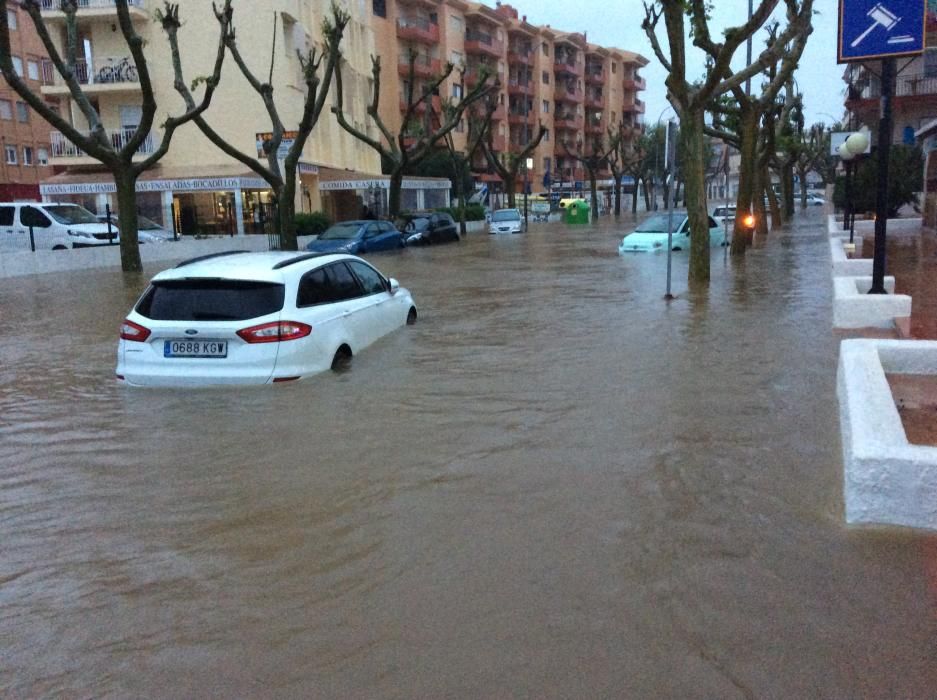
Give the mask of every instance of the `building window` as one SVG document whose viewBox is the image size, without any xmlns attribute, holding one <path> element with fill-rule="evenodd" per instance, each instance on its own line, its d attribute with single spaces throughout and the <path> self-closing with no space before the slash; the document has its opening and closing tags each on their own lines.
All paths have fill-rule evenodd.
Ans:
<svg viewBox="0 0 937 700">
<path fill-rule="evenodd" d="M 464 34 L 465 28 L 464 22 L 462 17 L 454 15 L 450 15 L 450 27 L 453 32 L 459 34 Z"/>
<path fill-rule="evenodd" d="M 465 123 L 464 119 L 460 119 L 455 128 L 456 133 L 464 133 L 465 129 Z"/>
<path fill-rule="evenodd" d="M 17 119 L 20 122 L 25 123 L 29 121 L 29 108 L 26 103 L 21 101 L 17 101 L 16 105 Z"/>
<path fill-rule="evenodd" d="M 543 169 L 545 173 L 549 173 L 551 170 L 551 158 L 549 157 L 544 157 L 543 160 Z"/>
<path fill-rule="evenodd" d="M 11 31 L 18 29 L 17 20 L 17 15 L 15 10 L 9 9 L 7 11 L 7 16 L 8 26 Z"/>
<path fill-rule="evenodd" d="M 16 74 L 21 77 L 23 77 L 23 62 L 21 58 L 13 55 L 12 60 Z"/>
<path fill-rule="evenodd" d="M 386 0 L 372 0 L 372 11 L 374 15 L 379 17 L 386 18 Z"/>
<path fill-rule="evenodd" d="M 44 147 L 39 147 L 37 150 L 37 165 L 44 166 L 48 165 L 48 160 L 49 158 L 48 153 L 48 149 Z"/>
<path fill-rule="evenodd" d="M 452 97 L 458 100 L 462 99 L 463 95 L 463 86 L 455 82 L 452 86 Z"/>
<path fill-rule="evenodd" d="M 549 50 L 549 46 L 547 42 L 542 42 L 542 47 L 541 45 L 543 55 L 548 57 L 550 54 Z"/>
<path fill-rule="evenodd" d="M 550 75 L 548 71 L 543 71 L 542 74 L 542 80 L 543 84 L 549 85 L 550 83 Z"/>
<path fill-rule="evenodd" d="M 24 146 L 23 151 L 23 164 L 27 166 L 33 165 L 33 148 L 29 146 Z"/>
<path fill-rule="evenodd" d="M 545 113 L 549 113 L 549 104 L 550 104 L 548 100 L 543 100 L 542 103 L 542 112 Z"/>
<path fill-rule="evenodd" d="M 16 146 L 6 145 L 5 148 L 5 155 L 6 163 L 10 165 L 17 165 L 17 150 Z"/>
<path fill-rule="evenodd" d="M 12 101 L 5 99 L 0 99 L 0 119 L 5 120 L 12 120 Z"/>
<path fill-rule="evenodd" d="M 464 55 L 460 52 L 456 51 L 452 51 L 450 55 L 450 62 L 456 67 L 460 66 L 464 64 Z"/>
<path fill-rule="evenodd" d="M 38 81 L 40 78 L 39 62 L 35 60 L 27 60 L 27 74 L 29 79 Z"/>
<path fill-rule="evenodd" d="M 611 67 L 611 71 L 614 75 L 617 71 L 617 64 L 616 62 L 612 62 Z"/>
<path fill-rule="evenodd" d="M 544 142 L 548 142 L 550 139 L 550 133 L 548 129 L 544 129 L 544 133 L 543 140 Z"/>
</svg>

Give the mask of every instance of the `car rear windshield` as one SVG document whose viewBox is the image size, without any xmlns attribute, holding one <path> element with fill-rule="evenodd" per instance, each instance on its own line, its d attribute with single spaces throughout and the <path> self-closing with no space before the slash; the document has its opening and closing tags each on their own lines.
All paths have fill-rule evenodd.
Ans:
<svg viewBox="0 0 937 700">
<path fill-rule="evenodd" d="M 492 221 L 498 222 L 505 221 L 515 221 L 520 220 L 520 215 L 518 211 L 514 210 L 502 210 L 500 211 L 496 211 L 492 216 Z"/>
<path fill-rule="evenodd" d="M 138 304 L 136 311 L 145 317 L 154 320 L 177 321 L 239 321 L 260 317 L 279 311 L 283 307 L 285 292 L 283 284 L 255 281 L 206 279 L 202 280 L 170 280 L 154 282 Z"/>
</svg>

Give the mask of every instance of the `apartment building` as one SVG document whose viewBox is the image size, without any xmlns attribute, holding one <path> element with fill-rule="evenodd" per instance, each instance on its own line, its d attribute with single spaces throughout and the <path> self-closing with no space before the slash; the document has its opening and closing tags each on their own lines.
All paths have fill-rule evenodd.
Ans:
<svg viewBox="0 0 937 700">
<path fill-rule="evenodd" d="M 490 138 L 491 149 L 501 157 L 518 152 L 535 136 L 540 123 L 547 133 L 533 154 L 533 168 L 525 174 L 532 192 L 582 188 L 586 176 L 581 165 L 566 150 L 591 152 L 592 139 L 623 123 L 627 138 L 637 138 L 643 126 L 644 102 L 637 96 L 647 86 L 638 71 L 649 62 L 641 55 L 619 49 L 590 44 L 584 34 L 566 32 L 532 23 L 509 4 L 498 3 L 495 7 L 463 0 L 371 0 L 377 48 L 386 65 L 396 65 L 400 90 L 381 89 L 380 113 L 392 131 L 399 129 L 406 107 L 411 51 L 417 56 L 414 77 L 417 90 L 448 61 L 464 70 L 465 91 L 475 85 L 482 70 L 496 76 L 500 85 Z M 455 71 L 440 89 L 440 96 L 460 97 L 462 72 Z M 497 185 L 501 180 L 488 169 L 482 158 L 473 163 L 479 180 Z M 465 147 L 466 125 L 461 124 L 454 139 L 457 148 Z M 602 177 L 612 177 L 606 170 Z"/>
<path fill-rule="evenodd" d="M 0 78 L 0 137 L 3 153 L 0 163 L 0 201 L 36 200 L 40 198 L 39 183 L 54 174 L 50 161 L 50 136 L 48 124 Z M 45 50 L 28 15 L 18 7 L 18 3 L 8 3 L 7 16 L 14 67 L 19 75 L 38 93 L 49 77 L 48 60 Z M 58 109 L 58 101 L 50 96 L 47 101 L 51 107 Z"/>
<path fill-rule="evenodd" d="M 176 130 L 169 153 L 137 183 L 139 212 L 182 233 L 239 233 L 259 231 L 270 217 L 271 191 L 265 181 L 211 144 L 193 123 Z M 275 100 L 287 131 L 301 119 L 304 90 L 298 53 L 321 41 L 320 28 L 329 3 L 292 0 L 251 0 L 250 4 L 236 3 L 234 20 L 239 48 L 250 69 L 263 80 L 272 69 Z M 117 147 L 130 137 L 140 120 L 142 96 L 138 73 L 118 25 L 114 0 L 82 0 L 77 14 L 81 45 L 78 78 Z M 334 214 L 357 215 L 365 195 L 377 198 L 387 179 L 381 180 L 378 154 L 340 128 L 326 106 L 300 161 L 296 211 L 329 210 Z M 261 99 L 245 80 L 229 54 L 206 120 L 226 139 L 242 152 L 260 154 L 260 144 L 273 127 Z M 45 179 L 40 190 L 46 199 L 78 202 L 97 212 L 116 205 L 114 182 L 102 167 L 59 133 L 46 131 L 51 164 L 63 172 Z M 370 56 L 375 53 L 370 3 L 345 3 L 352 17 L 342 42 L 346 113 L 357 127 L 368 130 L 365 117 L 371 71 Z M 130 0 L 130 13 L 136 29 L 146 42 L 145 50 L 159 108 L 155 123 L 162 124 L 168 115 L 184 112 L 183 102 L 174 89 L 169 43 L 153 15 L 161 4 L 154 0 Z M 208 72 L 216 52 L 218 31 L 211 0 L 188 0 L 181 5 L 180 48 L 188 82 Z M 48 98 L 61 100 L 65 114 L 75 126 L 85 122 L 59 75 L 51 75 L 41 89 Z M 43 0 L 42 16 L 59 46 L 64 42 L 65 18 L 57 0 Z M 144 159 L 157 148 L 162 131 L 158 126 L 140 148 L 137 158 Z"/>
</svg>

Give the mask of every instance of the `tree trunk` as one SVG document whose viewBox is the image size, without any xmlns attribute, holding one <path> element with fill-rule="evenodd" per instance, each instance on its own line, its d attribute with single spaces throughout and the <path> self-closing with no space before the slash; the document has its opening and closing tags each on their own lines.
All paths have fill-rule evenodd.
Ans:
<svg viewBox="0 0 937 700">
<path fill-rule="evenodd" d="M 594 170 L 589 170 L 590 188 L 591 196 L 592 222 L 598 221 L 599 215 L 597 185 L 596 175 Z"/>
<path fill-rule="evenodd" d="M 617 174 L 614 178 L 614 214 L 616 218 L 620 217 L 621 211 L 621 184 L 622 176 Z"/>
<path fill-rule="evenodd" d="M 784 220 L 789 220 L 793 217 L 794 211 L 794 167 L 792 163 L 785 163 L 781 171 L 782 209 Z"/>
<path fill-rule="evenodd" d="M 638 181 L 636 178 L 635 180 L 632 193 L 632 214 L 637 214 L 638 198 Z M 645 196 L 646 198 L 646 191 Z"/>
<path fill-rule="evenodd" d="M 783 225 L 785 218 L 778 199 L 771 184 L 770 170 L 765 167 L 764 176 L 764 193 L 767 198 L 771 214 L 771 231 L 775 230 Z"/>
<path fill-rule="evenodd" d="M 751 243 L 752 231 L 744 225 L 745 216 L 752 211 L 754 178 L 754 172 L 757 168 L 758 115 L 756 110 L 750 108 L 742 110 L 740 121 L 740 158 L 738 188 L 736 203 L 736 213 L 733 229 L 731 251 L 732 255 L 743 255 L 746 249 Z"/>
<path fill-rule="evenodd" d="M 391 173 L 389 185 L 388 200 L 389 218 L 395 221 L 400 214 L 403 173 L 403 168 L 399 167 Z"/>
<path fill-rule="evenodd" d="M 283 185 L 280 191 L 275 193 L 278 203 L 279 231 L 280 249 L 287 251 L 298 251 L 295 223 L 296 165 L 291 168 L 288 165 L 285 169 Z"/>
<path fill-rule="evenodd" d="M 798 173 L 800 182 L 800 189 L 801 209 L 806 211 L 807 205 L 807 197 L 808 193 L 807 180 L 807 171 L 801 168 Z"/>
<path fill-rule="evenodd" d="M 710 278 L 710 258 L 708 216 L 705 180 L 705 164 L 704 110 L 700 108 L 691 110 L 687 108 L 681 116 L 681 135 L 684 147 L 684 175 L 689 223 L 691 233 L 688 278 L 689 283 L 708 283 Z"/>
<path fill-rule="evenodd" d="M 506 178 L 502 178 L 504 186 L 508 199 L 507 208 L 516 208 L 516 194 L 515 190 L 516 186 L 516 174 L 512 174 Z"/>
<path fill-rule="evenodd" d="M 650 199 L 650 191 L 648 185 L 648 181 L 646 177 L 642 179 L 643 184 L 644 198 L 647 212 L 652 211 Z"/>
<path fill-rule="evenodd" d="M 118 218 L 118 228 L 120 232 L 120 248 L 121 266 L 123 272 L 142 272 L 142 261 L 140 256 L 138 238 L 138 219 L 135 187 L 137 178 L 128 172 L 121 173 L 113 172 L 117 196 Z"/>
<path fill-rule="evenodd" d="M 753 180 L 752 201 L 752 208 L 755 221 L 755 231 L 758 236 L 762 237 L 766 237 L 768 233 L 767 214 L 764 203 L 765 190 L 764 169 L 760 167 L 756 167 Z"/>
</svg>

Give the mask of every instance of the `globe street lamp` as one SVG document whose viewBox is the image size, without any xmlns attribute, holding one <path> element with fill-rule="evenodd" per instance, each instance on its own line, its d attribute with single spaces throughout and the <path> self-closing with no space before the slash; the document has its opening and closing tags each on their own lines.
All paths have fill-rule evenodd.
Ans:
<svg viewBox="0 0 937 700">
<path fill-rule="evenodd" d="M 869 138 L 866 132 L 860 130 L 848 136 L 845 142 L 839 147 L 838 151 L 846 170 L 846 205 L 844 213 L 844 230 L 847 224 L 850 232 L 850 244 L 853 244 L 854 234 L 854 210 L 852 198 L 852 176 L 855 169 L 855 159 L 866 151 L 869 145 Z"/>
</svg>

